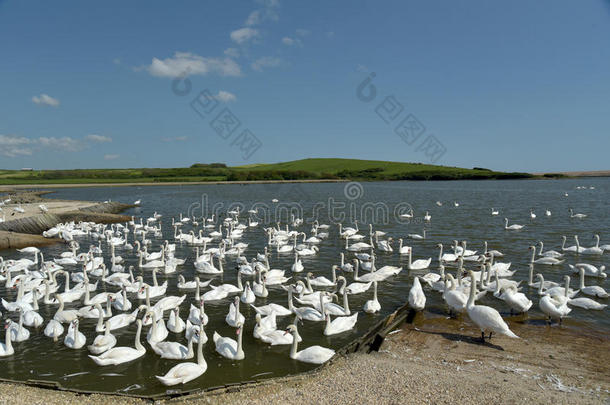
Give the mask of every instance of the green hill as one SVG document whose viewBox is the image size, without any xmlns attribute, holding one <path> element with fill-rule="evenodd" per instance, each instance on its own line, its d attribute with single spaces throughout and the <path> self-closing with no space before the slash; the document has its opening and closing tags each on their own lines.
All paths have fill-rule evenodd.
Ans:
<svg viewBox="0 0 610 405">
<path fill-rule="evenodd" d="M 0 170 L 0 185 L 23 184 L 114 183 L 151 182 L 196 182 L 219 181 L 296 180 L 432 180 L 527 178 L 533 176 L 526 173 L 512 173 L 498 172 L 480 168 L 470 169 L 425 164 L 352 159 L 316 158 L 271 164 L 254 164 L 242 166 L 228 167 L 221 163 L 195 164 L 187 168 L 153 168 L 107 169 L 47 170 L 21 171 Z"/>
</svg>

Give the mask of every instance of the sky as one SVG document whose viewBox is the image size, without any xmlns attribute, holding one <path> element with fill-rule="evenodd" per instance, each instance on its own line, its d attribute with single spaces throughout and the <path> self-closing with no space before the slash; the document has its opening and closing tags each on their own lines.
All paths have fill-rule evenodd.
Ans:
<svg viewBox="0 0 610 405">
<path fill-rule="evenodd" d="M 0 0 L 0 168 L 70 169 L 75 168 L 184 167 L 195 163 L 223 162 L 232 165 L 278 162 L 313 157 L 338 157 L 413 162 L 531 172 L 610 169 L 607 159 L 610 142 L 610 1 L 583 0 L 499 1 L 495 0 L 445 1 L 275 0 L 201 1 L 72 1 Z"/>
</svg>

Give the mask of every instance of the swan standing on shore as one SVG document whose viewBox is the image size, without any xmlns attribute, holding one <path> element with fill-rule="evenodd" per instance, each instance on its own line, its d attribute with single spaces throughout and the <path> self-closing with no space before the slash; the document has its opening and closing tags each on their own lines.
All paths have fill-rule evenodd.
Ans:
<svg viewBox="0 0 610 405">
<path fill-rule="evenodd" d="M 513 338 L 519 338 L 510 329 L 497 310 L 489 306 L 477 305 L 474 304 L 476 292 L 476 282 L 475 277 L 472 271 L 469 272 L 471 282 L 469 299 L 466 306 L 469 317 L 481 330 L 481 340 L 485 342 L 485 332 L 489 332 L 489 338 L 491 339 L 493 332 Z"/>
<path fill-rule="evenodd" d="M 421 311 L 425 308 L 426 298 L 420 283 L 419 277 L 415 276 L 414 278 L 413 285 L 409 291 L 408 300 L 410 308 L 416 311 Z"/>
</svg>

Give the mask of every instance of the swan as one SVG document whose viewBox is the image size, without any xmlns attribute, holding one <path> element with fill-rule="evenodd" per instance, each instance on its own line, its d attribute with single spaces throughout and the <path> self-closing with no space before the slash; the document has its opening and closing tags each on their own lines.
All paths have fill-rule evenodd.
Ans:
<svg viewBox="0 0 610 405">
<path fill-rule="evenodd" d="M 403 240 L 401 237 L 399 240 L 399 247 L 398 251 L 400 255 L 404 255 L 408 254 L 411 250 L 411 247 L 409 246 L 403 245 Z"/>
<path fill-rule="evenodd" d="M 293 273 L 302 272 L 304 269 L 302 262 L 297 253 L 295 253 L 295 257 L 294 262 L 292 266 L 291 270 Z"/>
<path fill-rule="evenodd" d="M 469 318 L 478 326 L 481 331 L 481 338 L 484 343 L 485 337 L 485 332 L 490 332 L 490 339 L 493 332 L 513 338 L 519 338 L 510 329 L 497 310 L 489 306 L 475 305 L 476 283 L 474 274 L 470 271 L 469 274 L 471 281 L 469 298 L 466 307 Z"/>
<path fill-rule="evenodd" d="M 531 307 L 533 303 L 528 299 L 526 295 L 518 291 L 513 285 L 509 287 L 502 287 L 503 294 L 502 295 L 504 302 L 507 303 L 511 310 L 512 315 L 513 310 L 517 313 L 524 313 L 528 311 Z"/>
<path fill-rule="evenodd" d="M 436 245 L 439 249 L 439 253 L 438 260 L 440 264 L 450 262 L 456 262 L 460 256 L 460 255 L 457 254 L 456 246 L 457 248 L 457 241 L 453 241 L 455 242 L 454 251 L 455 249 L 456 253 L 447 253 L 443 254 L 443 244 L 440 243 Z M 409 251 L 405 254 L 409 254 L 410 248 Z"/>
<path fill-rule="evenodd" d="M 499 214 L 499 210 L 497 210 L 492 207 L 491 210 L 491 215 L 494 216 L 500 215 Z"/>
<path fill-rule="evenodd" d="M 22 342 L 30 338 L 30 331 L 23 327 L 24 313 L 20 310 L 19 312 L 20 314 L 18 323 L 12 322 L 10 326 L 11 332 L 11 340 L 14 342 Z"/>
<path fill-rule="evenodd" d="M 167 342 L 163 341 L 151 346 L 154 352 L 162 358 L 166 359 L 179 360 L 194 358 L 193 344 L 193 340 L 195 337 L 199 337 L 199 331 L 204 327 L 201 325 L 197 325 L 195 332 L 189 336 L 187 346 L 185 346 L 177 342 Z M 203 339 L 200 339 L 203 345 Z"/>
<path fill-rule="evenodd" d="M 325 319 L 323 312 L 324 312 L 324 294 L 319 294 L 320 305 L 322 312 L 310 307 L 294 307 L 292 300 L 292 289 L 288 289 L 288 306 L 291 311 L 301 319 L 313 321 L 324 321 Z"/>
<path fill-rule="evenodd" d="M 533 274 L 534 264 L 530 262 L 529 267 L 528 286 L 535 288 L 539 288 L 541 284 L 546 289 L 559 286 L 559 284 L 555 282 L 549 281 L 544 281 L 543 277 L 541 281 L 533 282 Z M 541 278 L 543 276 L 541 274 L 540 276 Z"/>
<path fill-rule="evenodd" d="M 255 317 L 256 323 L 254 328 L 253 333 L 254 338 L 259 339 L 266 333 L 275 330 L 277 326 L 276 319 L 276 314 L 273 312 L 264 318 L 261 315 L 257 313 Z"/>
<path fill-rule="evenodd" d="M 531 219 L 535 219 L 537 217 L 535 213 L 534 214 L 533 209 L 530 209 L 530 217 Z"/>
<path fill-rule="evenodd" d="M 44 331 L 45 336 L 50 337 L 54 339 L 54 341 L 58 341 L 59 336 L 63 335 L 64 329 L 64 328 L 62 324 L 56 320 L 55 319 L 51 319 L 45 328 Z"/>
<path fill-rule="evenodd" d="M 349 309 L 348 295 L 344 293 L 343 296 L 343 306 L 330 302 L 324 304 L 324 312 L 332 315 L 341 316 L 347 316 L 351 314 L 350 307 Z M 337 299 L 338 299 L 336 294 L 325 293 Z M 318 303 L 318 305 L 315 305 L 316 309 L 321 310 Z"/>
<path fill-rule="evenodd" d="M 109 332 L 111 331 L 110 324 L 106 322 L 105 330 L 104 334 L 96 336 L 92 344 L 88 346 L 88 350 L 93 354 L 100 354 L 112 348 L 116 345 L 117 341 L 116 337 Z"/>
<path fill-rule="evenodd" d="M 588 276 L 601 278 L 605 278 L 608 276 L 605 272 L 605 265 L 603 265 L 598 268 L 593 265 L 585 263 L 577 263 L 574 265 L 568 264 L 573 273 L 578 274 L 581 268 L 585 270 L 585 275 Z"/>
<path fill-rule="evenodd" d="M 95 363 L 101 366 L 110 365 L 116 365 L 132 361 L 144 355 L 146 351 L 145 347 L 140 343 L 140 338 L 142 327 L 142 322 L 139 318 L 137 321 L 137 330 L 135 340 L 135 348 L 127 347 L 115 347 L 105 352 L 99 356 L 89 356 Z"/>
<path fill-rule="evenodd" d="M 5 341 L 4 343 L 0 343 L 0 357 L 5 357 L 14 354 L 14 349 L 12 345 L 10 328 L 12 321 L 8 318 L 5 325 Z"/>
<path fill-rule="evenodd" d="M 530 246 L 529 248 L 532 252 L 530 263 L 540 264 L 551 265 L 557 265 L 561 264 L 566 260 L 562 260 L 555 257 L 546 257 L 548 256 L 537 258 L 539 259 L 535 259 L 536 255 L 536 247 L 534 246 Z"/>
<path fill-rule="evenodd" d="M 106 302 L 106 308 L 107 309 L 103 310 L 100 303 L 91 304 L 87 306 L 83 307 L 78 310 L 78 316 L 83 318 L 92 319 L 96 319 L 101 316 L 104 317 L 108 317 L 112 316 L 111 303 L 113 299 L 112 295 L 107 295 Z"/>
<path fill-rule="evenodd" d="M 393 247 L 392 249 L 391 243 L 393 239 L 391 238 L 386 239 L 388 240 L 378 240 L 377 243 L 377 249 L 383 252 L 387 252 L 389 253 L 393 252 Z"/>
<path fill-rule="evenodd" d="M 78 311 L 74 310 L 64 310 L 64 303 L 60 294 L 56 294 L 56 298 L 59 303 L 58 309 L 54 315 L 53 319 L 59 322 L 64 323 L 69 323 L 78 318 Z"/>
<path fill-rule="evenodd" d="M 153 269 L 153 276 L 154 286 L 144 285 L 138 290 L 137 296 L 138 299 L 146 299 L 146 297 L 153 298 L 161 296 L 166 294 L 168 283 L 166 279 L 161 285 L 158 285 L 156 275 L 156 269 Z"/>
<path fill-rule="evenodd" d="M 201 376 L 207 369 L 207 364 L 203 356 L 202 346 L 203 344 L 203 339 L 199 339 L 197 349 L 197 363 L 191 362 L 186 362 L 178 364 L 173 367 L 163 376 L 156 376 L 157 379 L 163 384 L 167 386 L 171 386 L 179 384 L 184 384 L 193 380 Z M 198 335 L 202 330 L 202 326 L 201 329 L 194 332 Z M 192 340 L 191 345 L 192 347 Z"/>
<path fill-rule="evenodd" d="M 545 211 L 545 215 L 547 216 L 551 216 L 552 214 L 550 210 L 546 209 Z"/>
<path fill-rule="evenodd" d="M 380 304 L 377 297 L 377 281 L 373 281 L 373 299 L 369 300 L 366 301 L 363 307 L 363 309 L 366 313 L 370 313 L 373 314 L 379 312 L 381 308 Z"/>
<path fill-rule="evenodd" d="M 311 346 L 303 350 L 297 352 L 299 333 L 296 325 L 292 324 L 287 326 L 286 333 L 293 335 L 293 340 L 290 353 L 290 358 L 303 362 L 315 364 L 323 364 L 336 354 L 334 350 L 318 346 Z"/>
<path fill-rule="evenodd" d="M 587 297 L 581 297 L 577 298 L 571 298 L 573 299 L 568 298 L 567 303 L 568 305 L 577 307 L 589 310 L 601 310 L 607 307 L 607 304 L 602 304 L 598 302 Z"/>
<path fill-rule="evenodd" d="M 540 279 L 540 283 L 538 289 L 538 294 L 542 296 L 545 295 L 555 295 L 561 298 L 562 296 L 566 295 L 566 290 L 568 298 L 572 298 L 576 296 L 579 291 L 575 291 L 569 288 L 570 282 L 570 276 L 564 276 L 565 287 L 556 286 L 544 290 L 544 285 L 545 283 L 542 274 L 538 273 L 536 276 Z"/>
<path fill-rule="evenodd" d="M 215 344 L 216 350 L 222 356 L 231 360 L 242 360 L 246 357 L 242 347 L 243 324 L 239 324 L 236 331 L 237 337 L 237 342 L 231 338 L 225 337 L 220 336 L 217 332 L 214 332 L 213 339 Z"/>
<path fill-rule="evenodd" d="M 362 283 L 358 282 L 354 282 L 346 286 L 345 287 L 344 289 L 347 294 L 359 294 L 365 292 L 371 287 L 372 283 L 372 281 L 368 281 L 370 282 Z M 346 281 L 345 277 L 341 276 L 336 280 L 346 283 Z"/>
<path fill-rule="evenodd" d="M 256 313 L 263 316 L 267 316 L 274 312 L 275 312 L 276 316 L 287 316 L 293 313 L 291 310 L 278 304 L 272 303 L 263 306 L 257 307 L 251 304 L 250 306 L 254 309 Z"/>
<path fill-rule="evenodd" d="M 169 318 L 167 322 L 167 329 L 174 333 L 182 333 L 185 329 L 185 323 L 180 317 L 179 313 L 180 307 L 176 307 L 171 310 Z"/>
<path fill-rule="evenodd" d="M 326 322 L 324 330 L 324 335 L 329 336 L 345 332 L 353 329 L 357 321 L 358 314 L 357 312 L 350 316 L 337 316 L 332 322 L 328 313 L 325 315 L 326 319 Z"/>
<path fill-rule="evenodd" d="M 560 325 L 562 321 L 562 318 L 566 316 L 571 312 L 571 308 L 566 305 L 567 301 L 561 299 L 560 295 L 553 294 L 551 295 L 546 295 L 541 298 L 539 302 L 539 307 L 541 311 L 547 315 L 549 321 L 552 321 L 552 319 L 558 319 Z"/>
<path fill-rule="evenodd" d="M 229 311 L 225 318 L 227 324 L 233 327 L 239 327 L 239 325 L 243 325 L 245 321 L 245 317 L 240 313 L 240 297 L 236 296 L 233 303 L 231 303 L 229 307 Z"/>
<path fill-rule="evenodd" d="M 540 249 L 538 255 L 539 256 L 547 257 L 551 257 L 559 259 L 563 257 L 564 255 L 556 251 L 552 250 L 545 252 L 543 252 L 544 246 L 543 241 L 539 241 Z"/>
<path fill-rule="evenodd" d="M 422 235 L 416 234 L 408 234 L 407 237 L 411 239 L 421 240 L 426 239 L 426 230 L 424 227 L 423 232 L 423 234 Z"/>
<path fill-rule="evenodd" d="M 408 263 L 407 268 L 410 270 L 421 270 L 426 269 L 428 268 L 430 264 L 432 259 L 431 258 L 425 259 L 419 259 L 413 262 L 412 261 L 412 253 L 413 252 L 409 251 L 408 256 Z"/>
<path fill-rule="evenodd" d="M 178 289 L 185 290 L 195 290 L 198 284 L 200 288 L 204 288 L 206 287 L 210 284 L 212 280 L 208 280 L 204 282 L 200 281 L 199 277 L 195 277 L 194 281 L 186 281 L 184 276 L 179 274 L 178 279 L 179 280 L 177 284 Z"/>
<path fill-rule="evenodd" d="M 156 311 L 148 311 L 144 318 L 144 324 L 152 318 L 152 323 L 150 328 L 147 334 L 147 340 L 150 345 L 153 345 L 165 340 L 169 333 L 165 325 L 163 318 L 158 315 Z"/>
<path fill-rule="evenodd" d="M 38 290 L 35 289 L 32 291 L 33 295 L 33 301 L 32 310 L 23 312 L 23 323 L 25 326 L 37 328 L 43 324 L 44 320 L 41 315 L 37 311 L 39 310 L 38 301 Z"/>
<path fill-rule="evenodd" d="M 577 252 L 578 248 L 576 245 L 571 246 L 566 248 L 565 245 L 567 239 L 565 235 L 563 235 L 562 238 L 562 245 L 561 247 L 562 251 Z"/>
<path fill-rule="evenodd" d="M 580 277 L 580 292 L 586 295 L 594 296 L 600 298 L 608 298 L 609 296 L 608 292 L 605 291 L 605 289 L 599 286 L 585 286 L 585 271 L 582 267 L 579 269 Z"/>
<path fill-rule="evenodd" d="M 247 280 L 246 285 L 246 286 L 240 298 L 242 303 L 250 304 L 255 302 L 256 298 L 256 296 L 252 290 L 250 286 L 250 282 L 248 281 Z"/>
<path fill-rule="evenodd" d="M 504 229 L 507 230 L 519 230 L 523 228 L 525 226 L 523 225 L 515 224 L 508 226 L 508 219 L 506 218 L 504 218 L 505 222 L 505 226 Z"/>
<path fill-rule="evenodd" d="M 122 294 L 115 294 L 113 302 L 112 301 L 113 306 L 116 310 L 123 311 L 127 311 L 131 310 L 132 306 L 132 303 L 128 300 L 127 295 L 127 291 L 125 287 L 123 287 L 121 293 Z"/>
<path fill-rule="evenodd" d="M 570 217 L 570 218 L 574 218 L 581 219 L 585 218 L 588 216 L 586 214 L 578 213 L 574 214 L 573 209 L 571 208 L 569 209 Z"/>
<path fill-rule="evenodd" d="M 466 311 L 466 307 L 468 302 L 468 297 L 461 291 L 456 289 L 455 280 L 451 274 L 447 274 L 447 279 L 445 282 L 445 287 L 443 297 L 450 310 L 450 314 L 454 311 L 461 313 Z"/>
<path fill-rule="evenodd" d="M 503 253 L 497 250 L 488 250 L 488 245 L 487 241 L 484 241 L 484 250 L 483 255 L 485 256 L 489 256 L 493 255 L 495 257 L 503 257 L 504 255 Z"/>
<path fill-rule="evenodd" d="M 332 276 L 332 281 L 323 276 L 319 276 L 314 278 L 311 272 L 306 275 L 311 285 L 317 287 L 328 287 L 335 286 L 337 278 L 336 277 L 336 273 L 337 265 L 333 265 L 331 268 Z"/>
<path fill-rule="evenodd" d="M 86 342 L 86 338 L 84 334 L 78 330 L 79 323 L 78 319 L 74 319 L 70 324 L 68 331 L 64 339 L 64 345 L 72 349 L 79 349 L 83 347 Z"/>
<path fill-rule="evenodd" d="M 429 222 L 431 221 L 431 216 L 428 211 L 426 211 L 424 217 L 424 221 Z"/>
<path fill-rule="evenodd" d="M 409 291 L 408 300 L 410 308 L 416 311 L 420 311 L 424 309 L 426 301 L 426 298 L 420 283 L 419 277 L 415 276 L 414 278 L 413 285 Z"/>
<path fill-rule="evenodd" d="M 595 234 L 594 237 L 596 240 L 596 244 L 595 246 L 600 248 L 601 249 L 605 251 L 610 251 L 610 244 L 606 244 L 601 246 L 599 246 L 600 240 L 600 238 L 598 234 Z"/>
</svg>

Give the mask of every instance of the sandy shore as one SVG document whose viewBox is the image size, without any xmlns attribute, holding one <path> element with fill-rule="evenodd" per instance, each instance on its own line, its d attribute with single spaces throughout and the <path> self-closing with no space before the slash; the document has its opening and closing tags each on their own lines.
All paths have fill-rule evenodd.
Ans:
<svg viewBox="0 0 610 405">
<path fill-rule="evenodd" d="M 430 314 L 424 314 L 432 318 L 423 322 L 419 316 L 415 324 L 405 325 L 399 332 L 388 336 L 379 353 L 358 353 L 341 358 L 314 375 L 272 381 L 233 392 L 210 393 L 187 398 L 179 398 L 157 403 L 178 404 L 276 404 L 282 403 L 319 404 L 478 404 L 482 403 L 505 404 L 608 404 L 610 400 L 610 341 L 607 335 L 591 330 L 561 327 L 552 327 L 511 323 L 511 327 L 522 339 L 498 337 L 483 345 L 474 338 L 476 331 L 468 320 L 450 320 Z M 77 403 L 100 404 L 137 404 L 145 401 L 129 398 L 97 395 L 87 396 L 10 384 L 0 384 L 0 403 L 23 404 L 64 404 Z"/>
</svg>

